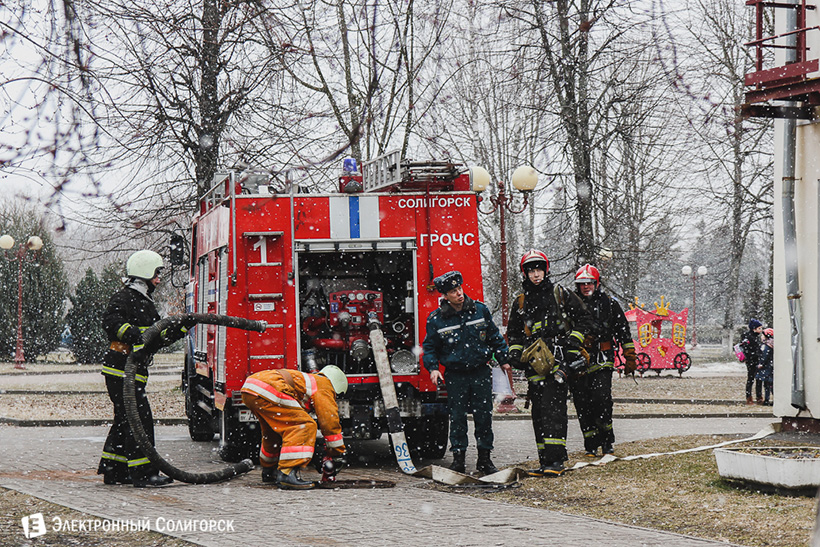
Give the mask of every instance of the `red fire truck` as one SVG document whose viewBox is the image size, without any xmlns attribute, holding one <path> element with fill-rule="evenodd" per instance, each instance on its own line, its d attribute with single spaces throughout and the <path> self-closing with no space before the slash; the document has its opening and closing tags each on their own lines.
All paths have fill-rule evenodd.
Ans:
<svg viewBox="0 0 820 547">
<path fill-rule="evenodd" d="M 466 292 L 479 300 L 483 295 L 475 195 L 471 190 L 470 170 L 464 166 L 445 162 L 412 162 L 394 152 L 363 164 L 360 172 L 352 158 L 345 159 L 337 193 L 305 193 L 304 189 L 276 187 L 265 174 L 224 172 L 216 176 L 212 187 L 202 199 L 192 224 L 190 274 L 186 303 L 189 312 L 221 314 L 265 321 L 269 327 L 263 334 L 210 325 L 197 325 L 189 339 L 183 382 L 190 437 L 197 441 L 209 441 L 219 433 L 221 457 L 228 462 L 258 455 L 259 428 L 252 413 L 241 402 L 240 389 L 248 375 L 266 369 L 286 368 L 310 372 L 331 364 L 339 366 L 348 375 L 349 389 L 338 401 L 345 436 L 360 439 L 377 439 L 388 429 L 367 324 L 368 314 L 375 312 L 382 326 L 408 445 L 416 457 L 443 458 L 448 436 L 446 393 L 419 371 L 427 315 L 440 304 L 432 283 L 433 276 L 458 268 L 464 275 Z"/>
</svg>

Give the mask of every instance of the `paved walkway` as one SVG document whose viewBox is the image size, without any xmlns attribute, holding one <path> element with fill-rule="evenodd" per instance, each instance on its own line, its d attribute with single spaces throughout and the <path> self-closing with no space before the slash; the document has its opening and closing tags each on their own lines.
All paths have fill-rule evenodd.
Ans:
<svg viewBox="0 0 820 547">
<path fill-rule="evenodd" d="M 177 483 L 162 489 L 140 490 L 127 486 L 107 487 L 94 472 L 106 431 L 105 427 L 0 428 L 0 485 L 101 518 L 149 522 L 151 528 L 204 546 L 245 545 L 269 545 L 274 539 L 281 546 L 322 545 L 425 545 L 448 546 L 527 545 L 584 546 L 604 544 L 609 547 L 658 546 L 670 547 L 721 545 L 725 543 L 568 515 L 544 509 L 533 509 L 422 488 L 423 480 L 399 475 L 385 441 L 363 443 L 347 477 L 396 480 L 396 487 L 389 489 L 289 492 L 262 485 L 259 469 L 224 484 L 192 485 Z M 674 434 L 732 433 L 753 434 L 771 422 L 772 418 L 618 420 L 619 442 Z M 215 443 L 192 443 L 183 426 L 158 426 L 157 449 L 182 469 L 210 470 L 221 466 L 214 453 Z M 535 457 L 529 422 L 509 420 L 495 423 L 497 442 L 496 462 L 500 467 Z M 190 522 L 203 519 L 229 519 L 233 531 L 168 531 L 168 521 Z M 580 450 L 583 442 L 575 421 L 569 436 L 569 450 Z M 20 523 L 0 522 L 0 526 L 20 527 Z M 468 463 L 475 462 L 475 453 L 468 453 Z"/>
</svg>

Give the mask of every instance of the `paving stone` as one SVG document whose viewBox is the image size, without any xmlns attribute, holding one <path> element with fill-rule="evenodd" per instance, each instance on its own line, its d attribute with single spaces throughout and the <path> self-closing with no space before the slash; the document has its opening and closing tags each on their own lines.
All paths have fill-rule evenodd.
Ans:
<svg viewBox="0 0 820 547">
<path fill-rule="evenodd" d="M 366 457 L 355 461 L 345 476 L 396 481 L 396 488 L 364 490 L 320 490 L 293 492 L 262 485 L 259 468 L 224 484 L 189 485 L 178 482 L 161 489 L 138 489 L 128 486 L 105 486 L 95 471 L 106 431 L 105 427 L 70 427 L 26 428 L 0 426 L 0 485 L 104 519 L 148 519 L 152 529 L 205 546 L 244 545 L 345 545 L 470 546 L 533 544 L 533 537 L 550 544 L 570 547 L 604 543 L 609 547 L 727 545 L 723 543 L 550 511 L 490 501 L 418 487 L 423 480 L 399 474 L 385 441 L 371 441 L 356 447 Z M 620 442 L 674 434 L 707 433 L 756 433 L 772 420 L 757 418 L 683 419 L 617 420 L 616 434 Z M 185 470 L 213 469 L 225 465 L 216 458 L 215 443 L 193 443 L 182 426 L 157 427 L 157 450 Z M 530 424 L 522 421 L 500 421 L 495 424 L 496 440 L 495 461 L 500 467 L 536 457 Z M 164 530 L 159 526 L 168 520 L 183 521 L 228 519 L 234 531 Z M 583 442 L 576 423 L 570 426 L 569 449 L 580 450 Z M 468 464 L 474 464 L 475 450 L 469 449 Z"/>
</svg>

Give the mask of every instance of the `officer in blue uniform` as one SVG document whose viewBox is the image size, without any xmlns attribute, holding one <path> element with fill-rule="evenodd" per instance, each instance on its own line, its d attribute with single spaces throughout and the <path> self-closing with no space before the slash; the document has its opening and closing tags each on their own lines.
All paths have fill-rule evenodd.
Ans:
<svg viewBox="0 0 820 547">
<path fill-rule="evenodd" d="M 443 382 L 447 388 L 450 419 L 450 443 L 453 456 L 452 470 L 465 473 L 465 453 L 468 445 L 467 428 L 467 413 L 472 412 L 474 419 L 476 444 L 478 449 L 477 470 L 485 475 L 499 471 L 489 457 L 493 446 L 492 415 L 492 380 L 490 359 L 494 357 L 506 370 L 508 348 L 487 307 L 464 294 L 462 273 L 456 271 L 450 271 L 434 279 L 435 288 L 443 295 L 440 307 L 431 313 L 427 319 L 426 336 L 423 343 L 423 363 L 434 383 Z"/>
</svg>

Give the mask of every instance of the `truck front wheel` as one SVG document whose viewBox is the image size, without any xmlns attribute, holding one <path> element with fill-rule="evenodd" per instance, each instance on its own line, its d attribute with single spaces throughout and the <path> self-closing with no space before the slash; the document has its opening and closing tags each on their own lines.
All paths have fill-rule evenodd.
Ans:
<svg viewBox="0 0 820 547">
<path fill-rule="evenodd" d="M 204 378 L 195 373 L 193 360 L 186 354 L 186 367 L 183 373 L 185 377 L 183 382 L 185 398 L 185 407 L 190 438 L 197 442 L 204 442 L 211 441 L 214 436 L 211 414 L 205 408 L 213 409 L 212 398 L 205 395 L 209 391 Z"/>
</svg>

